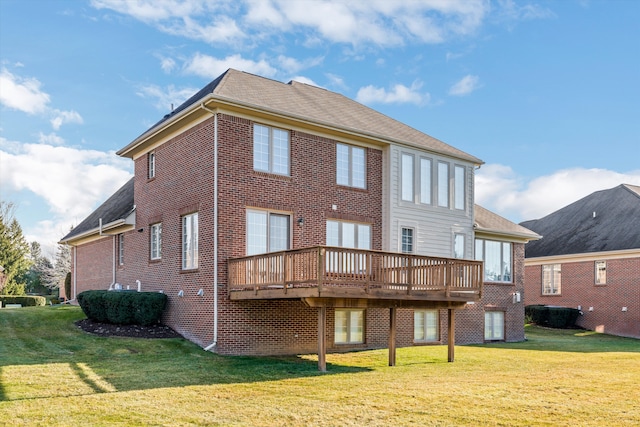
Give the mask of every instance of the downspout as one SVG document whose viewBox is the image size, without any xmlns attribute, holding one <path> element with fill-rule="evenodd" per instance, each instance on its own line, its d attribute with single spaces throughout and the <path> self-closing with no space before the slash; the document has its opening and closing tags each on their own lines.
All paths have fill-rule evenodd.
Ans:
<svg viewBox="0 0 640 427">
<path fill-rule="evenodd" d="M 115 235 L 103 233 L 103 224 L 102 217 L 100 217 L 99 220 L 99 235 L 101 236 L 105 236 L 112 235 L 113 237 L 113 255 L 112 278 L 112 282 L 109 286 L 108 290 L 112 290 L 116 282 L 116 249 L 117 251 L 116 243 L 116 239 L 117 235 Z"/>
<path fill-rule="evenodd" d="M 208 108 L 201 102 L 201 108 L 211 113 L 214 118 L 214 335 L 213 342 L 203 349 L 206 351 L 214 349 L 217 345 L 218 337 L 218 130 L 217 115 L 215 111 Z"/>
</svg>

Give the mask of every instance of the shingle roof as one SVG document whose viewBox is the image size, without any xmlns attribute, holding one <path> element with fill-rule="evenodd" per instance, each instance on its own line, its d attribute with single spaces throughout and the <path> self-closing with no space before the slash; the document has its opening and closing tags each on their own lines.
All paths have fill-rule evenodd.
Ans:
<svg viewBox="0 0 640 427">
<path fill-rule="evenodd" d="M 85 219 L 68 233 L 61 241 L 67 241 L 88 231 L 98 229 L 100 218 L 102 218 L 103 225 L 105 225 L 121 219 L 125 219 L 130 214 L 134 207 L 134 178 L 132 178 L 126 183 Z"/>
<path fill-rule="evenodd" d="M 528 240 L 540 239 L 540 236 L 534 232 L 520 225 L 514 223 L 499 215 L 492 212 L 477 204 L 475 204 L 475 208 L 474 215 L 475 223 L 474 223 L 476 231 L 481 231 L 489 233 L 506 235 L 507 236 L 519 237 Z"/>
<path fill-rule="evenodd" d="M 543 236 L 540 240 L 528 243 L 525 247 L 525 258 L 575 254 L 640 248 L 640 187 L 622 184 L 611 189 L 596 192 L 540 219 L 522 222 L 521 225 L 530 229 Z"/>
<path fill-rule="evenodd" d="M 294 81 L 287 84 L 233 69 L 229 69 L 190 98 L 144 133 L 141 137 L 158 127 L 172 117 L 194 105 L 208 96 L 319 124 L 369 135 L 375 137 L 419 147 L 427 150 L 481 164 L 481 160 L 473 156 L 342 95 L 325 89 Z"/>
</svg>

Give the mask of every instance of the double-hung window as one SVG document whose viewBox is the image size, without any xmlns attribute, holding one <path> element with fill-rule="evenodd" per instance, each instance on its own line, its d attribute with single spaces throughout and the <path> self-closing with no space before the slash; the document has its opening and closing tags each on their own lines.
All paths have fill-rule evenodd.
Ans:
<svg viewBox="0 0 640 427">
<path fill-rule="evenodd" d="M 338 185 L 348 186 L 363 189 L 366 187 L 365 156 L 365 152 L 364 148 L 341 144 L 336 144 L 336 181 Z"/>
<path fill-rule="evenodd" d="M 465 234 L 455 233 L 454 236 L 454 258 L 463 259 L 465 256 Z"/>
<path fill-rule="evenodd" d="M 364 310 L 360 309 L 355 310 L 341 309 L 335 309 L 334 342 L 337 344 L 347 344 L 364 343 Z"/>
<path fill-rule="evenodd" d="M 151 224 L 150 231 L 150 260 L 157 260 L 161 259 L 162 245 L 162 223 Z"/>
<path fill-rule="evenodd" d="M 484 261 L 484 280 L 490 282 L 501 282 L 512 283 L 512 244 L 509 242 L 504 242 L 480 239 L 476 239 L 475 244 L 475 260 Z"/>
<path fill-rule="evenodd" d="M 439 340 L 439 321 L 438 310 L 416 310 L 414 313 L 414 341 L 419 342 L 431 342 Z"/>
<path fill-rule="evenodd" d="M 286 250 L 290 249 L 290 215 L 257 210 L 247 210 L 247 255 L 251 255 Z"/>
<path fill-rule="evenodd" d="M 285 130 L 279 129 L 257 124 L 254 124 L 253 133 L 253 162 L 254 170 L 259 171 L 282 175 L 289 175 L 289 132 Z"/>
<path fill-rule="evenodd" d="M 124 265 L 124 234 L 119 234 L 118 237 L 118 264 L 120 265 Z"/>
<path fill-rule="evenodd" d="M 148 155 L 148 178 L 150 179 L 155 177 L 156 169 L 156 156 L 155 152 L 150 152 Z"/>
<path fill-rule="evenodd" d="M 196 212 L 182 217 L 182 270 L 197 269 L 198 267 L 198 213 Z"/>
<path fill-rule="evenodd" d="M 595 284 L 598 285 L 606 285 L 606 261 L 596 261 L 595 264 Z"/>
<path fill-rule="evenodd" d="M 414 229 L 409 227 L 401 227 L 401 252 L 406 254 L 410 254 L 414 252 Z"/>
<path fill-rule="evenodd" d="M 561 264 L 547 264 L 542 266 L 542 295 L 561 295 Z"/>
</svg>

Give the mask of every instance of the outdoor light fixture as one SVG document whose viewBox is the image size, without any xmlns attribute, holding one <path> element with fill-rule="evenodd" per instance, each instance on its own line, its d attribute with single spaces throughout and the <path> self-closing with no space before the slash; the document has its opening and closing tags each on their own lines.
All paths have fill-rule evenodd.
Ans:
<svg viewBox="0 0 640 427">
<path fill-rule="evenodd" d="M 204 291 L 201 287 L 197 293 L 198 296 L 202 296 L 204 295 Z"/>
<path fill-rule="evenodd" d="M 299 217 L 297 221 L 297 222 L 299 226 L 303 226 L 304 224 L 304 219 L 303 217 Z"/>
<path fill-rule="evenodd" d="M 183 297 L 184 295 L 184 291 L 182 290 L 180 290 L 177 295 L 179 296 L 177 297 Z"/>
</svg>

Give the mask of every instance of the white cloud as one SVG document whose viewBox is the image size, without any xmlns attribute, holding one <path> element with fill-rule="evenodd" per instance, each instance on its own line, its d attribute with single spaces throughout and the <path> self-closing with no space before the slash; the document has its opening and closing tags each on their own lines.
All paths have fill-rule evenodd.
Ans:
<svg viewBox="0 0 640 427">
<path fill-rule="evenodd" d="M 161 68 L 165 73 L 169 73 L 172 71 L 176 68 L 176 61 L 171 58 L 162 58 L 161 61 Z"/>
<path fill-rule="evenodd" d="M 2 191 L 20 191 L 27 190 L 44 200 L 50 211 L 57 217 L 84 219 L 96 206 L 97 202 L 102 202 L 132 176 L 130 160 L 120 158 L 112 152 L 103 152 L 95 150 L 87 150 L 43 144 L 21 144 L 0 138 L 0 179 Z"/>
<path fill-rule="evenodd" d="M 53 109 L 55 110 L 50 110 L 53 117 L 50 121 L 54 130 L 59 130 L 62 124 L 71 123 L 82 124 L 83 120 L 80 114 L 75 111 L 62 111 Z"/>
<path fill-rule="evenodd" d="M 273 77 L 278 71 L 267 62 L 263 59 L 256 61 L 243 58 L 238 54 L 230 55 L 223 59 L 219 59 L 205 54 L 197 53 L 185 64 L 185 72 L 208 78 L 215 78 L 230 68 L 232 68 L 267 77 Z"/>
<path fill-rule="evenodd" d="M 449 91 L 449 95 L 456 96 L 464 96 L 469 94 L 479 88 L 479 80 L 478 76 L 471 75 L 467 75 L 453 85 L 452 86 Z"/>
<path fill-rule="evenodd" d="M 300 60 L 282 55 L 278 55 L 277 62 L 279 66 L 285 73 L 292 74 L 298 73 L 300 71 L 305 69 L 310 68 L 319 64 L 323 61 L 323 57 L 308 58 L 308 59 L 300 61 Z"/>
<path fill-rule="evenodd" d="M 410 87 L 401 84 L 397 84 L 393 86 L 388 90 L 370 85 L 359 89 L 356 98 L 357 101 L 365 104 L 384 103 L 410 103 L 418 105 L 427 104 L 430 100 L 430 94 L 426 92 L 421 94 L 420 90 L 423 84 L 418 81 L 414 81 Z"/>
<path fill-rule="evenodd" d="M 38 140 L 41 144 L 45 144 L 49 145 L 58 146 L 64 145 L 65 141 L 65 140 L 56 134 L 55 133 L 51 133 L 47 135 L 43 134 L 45 133 L 40 132 L 38 135 Z"/>
<path fill-rule="evenodd" d="M 50 101 L 50 96 L 41 90 L 41 85 L 40 81 L 34 78 L 22 78 L 13 74 L 4 68 L 0 72 L 0 103 L 12 109 L 18 110 L 32 115 L 46 112 Z"/>
<path fill-rule="evenodd" d="M 322 88 L 322 87 L 311 79 L 303 76 L 296 76 L 291 79 L 292 80 L 309 85 L 318 87 Z"/>
<path fill-rule="evenodd" d="M 146 98 L 154 99 L 154 106 L 159 110 L 165 113 L 171 111 L 171 105 L 175 109 L 199 90 L 195 88 L 177 88 L 173 85 L 164 88 L 154 85 L 147 85 L 139 87 L 136 95 Z"/>
<path fill-rule="evenodd" d="M 484 165 L 475 175 L 475 188 L 476 202 L 485 207 L 515 222 L 541 218 L 596 191 L 612 188 L 622 184 L 640 185 L 640 170 L 623 173 L 604 169 L 595 169 L 575 168 L 559 170 L 549 175 L 541 176 L 529 181 L 517 175 L 510 167 L 497 164 Z"/>
</svg>

